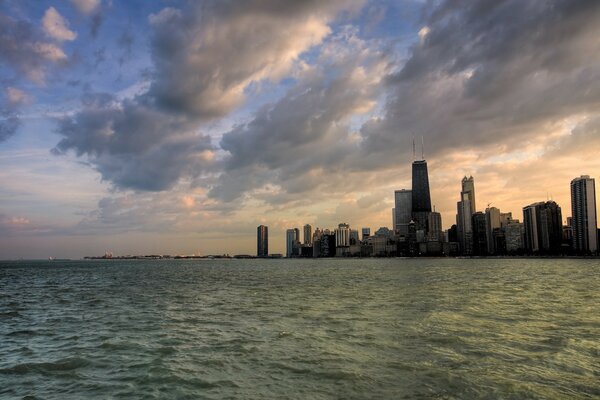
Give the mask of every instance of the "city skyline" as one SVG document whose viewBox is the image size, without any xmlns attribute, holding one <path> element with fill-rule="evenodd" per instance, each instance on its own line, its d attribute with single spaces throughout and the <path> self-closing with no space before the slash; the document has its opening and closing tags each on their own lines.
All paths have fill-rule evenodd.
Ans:
<svg viewBox="0 0 600 400">
<path fill-rule="evenodd" d="M 414 137 L 428 163 L 429 209 L 439 211 L 444 231 L 454 224 L 464 176 L 475 178 L 477 212 L 494 207 L 523 222 L 522 207 L 552 199 L 561 206 L 563 224 L 572 213 L 570 182 L 583 175 L 600 178 L 600 45 L 600 3 L 562 0 L 541 2 L 423 1 L 242 2 L 130 2 L 95 0 L 5 1 L 0 3 L 0 248 L 0 258 L 80 257 L 111 252 L 115 254 L 254 254 L 257 249 L 256 226 L 269 226 L 269 252 L 286 254 L 285 230 L 291 227 L 334 228 L 345 220 L 353 229 L 395 227 L 389 211 L 396 206 L 395 190 L 413 190 Z"/>
</svg>

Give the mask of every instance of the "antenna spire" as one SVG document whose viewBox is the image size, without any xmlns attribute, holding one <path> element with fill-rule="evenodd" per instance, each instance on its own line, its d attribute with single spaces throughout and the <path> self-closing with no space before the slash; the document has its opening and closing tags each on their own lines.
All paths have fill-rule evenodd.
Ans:
<svg viewBox="0 0 600 400">
<path fill-rule="evenodd" d="M 413 161 L 417 160 L 416 159 L 416 152 L 415 139 L 413 134 Z"/>
<path fill-rule="evenodd" d="M 422 135 L 422 160 L 424 160 L 424 138 Z"/>
</svg>

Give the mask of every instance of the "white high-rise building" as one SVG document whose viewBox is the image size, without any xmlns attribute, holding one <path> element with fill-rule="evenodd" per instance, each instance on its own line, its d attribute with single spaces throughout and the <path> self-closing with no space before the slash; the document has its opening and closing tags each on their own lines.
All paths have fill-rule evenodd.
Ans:
<svg viewBox="0 0 600 400">
<path fill-rule="evenodd" d="M 335 229 L 336 247 L 349 247 L 350 245 L 350 229 L 349 225 L 345 223 L 340 223 L 342 224 L 339 224 L 337 229 Z"/>
<path fill-rule="evenodd" d="M 598 252 L 597 214 L 595 190 L 595 180 L 587 175 L 585 175 L 572 180 L 570 185 L 571 189 L 572 217 L 571 222 L 573 237 L 573 249 L 578 253 Z"/>
</svg>

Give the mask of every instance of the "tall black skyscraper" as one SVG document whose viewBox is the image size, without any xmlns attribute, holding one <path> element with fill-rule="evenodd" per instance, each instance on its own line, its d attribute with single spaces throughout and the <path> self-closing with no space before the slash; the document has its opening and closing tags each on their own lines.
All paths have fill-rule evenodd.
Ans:
<svg viewBox="0 0 600 400">
<path fill-rule="evenodd" d="M 268 227 L 263 225 L 257 226 L 257 257 L 268 257 Z"/>
<path fill-rule="evenodd" d="M 428 223 L 428 217 L 432 210 L 431 203 L 427 164 L 426 160 L 415 160 L 412 165 L 412 208 L 413 218 L 416 223 L 417 230 L 423 230 L 427 231 Z"/>
</svg>

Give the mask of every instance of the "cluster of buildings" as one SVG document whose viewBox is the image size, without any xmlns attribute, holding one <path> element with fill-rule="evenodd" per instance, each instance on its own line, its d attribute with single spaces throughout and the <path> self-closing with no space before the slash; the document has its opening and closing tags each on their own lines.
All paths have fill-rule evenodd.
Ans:
<svg viewBox="0 0 600 400">
<path fill-rule="evenodd" d="M 465 176 L 462 180 L 460 196 L 457 205 L 456 223 L 443 232 L 441 214 L 432 209 L 428 176 L 427 162 L 423 159 L 412 162 L 412 189 L 395 190 L 392 217 L 393 228 L 381 227 L 371 235 L 371 228 L 353 229 L 346 223 L 341 223 L 334 230 L 315 228 L 308 224 L 304 226 L 302 238 L 299 228 L 287 229 L 286 234 L 286 257 L 379 257 L 402 256 L 483 256 L 522 255 L 598 255 L 599 251 L 595 189 L 595 180 L 586 175 L 571 180 L 571 216 L 563 226 L 561 207 L 555 202 L 550 200 L 531 204 L 523 208 L 523 221 L 513 218 L 512 212 L 502 212 L 499 208 L 487 206 L 484 211 L 477 211 L 474 178 Z M 262 225 L 257 228 L 257 257 L 268 257 L 268 228 Z"/>
</svg>

